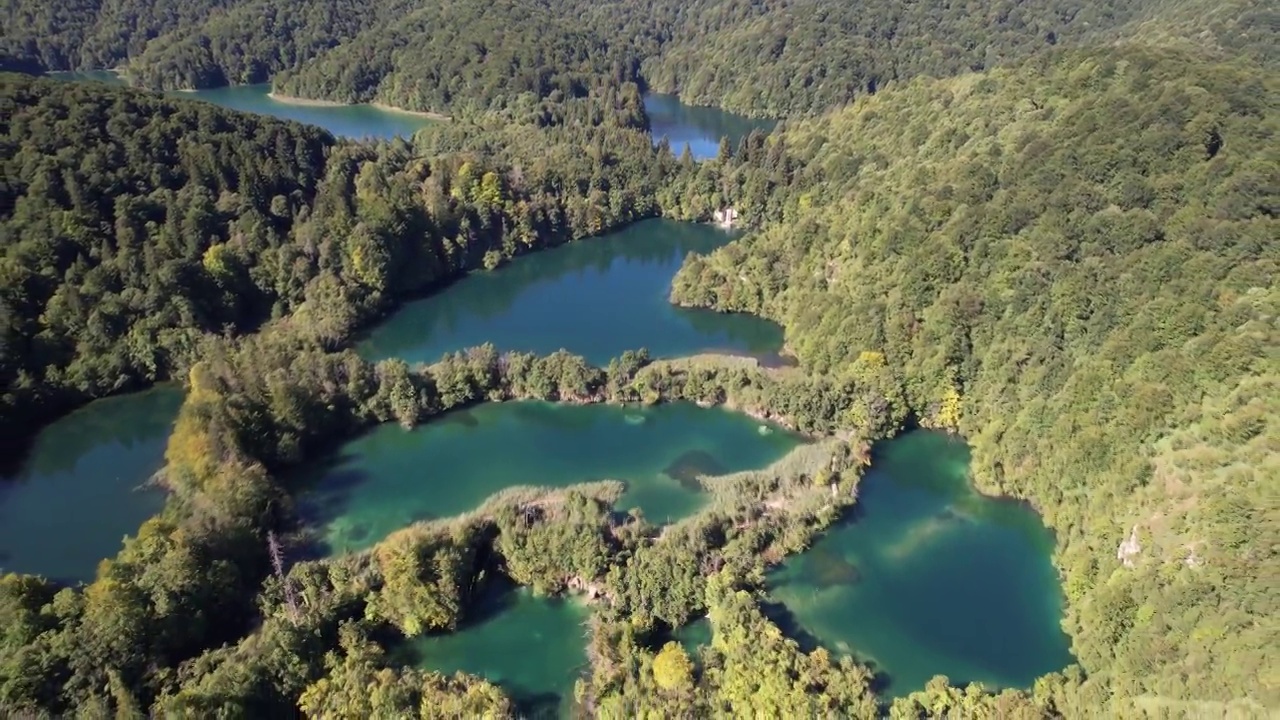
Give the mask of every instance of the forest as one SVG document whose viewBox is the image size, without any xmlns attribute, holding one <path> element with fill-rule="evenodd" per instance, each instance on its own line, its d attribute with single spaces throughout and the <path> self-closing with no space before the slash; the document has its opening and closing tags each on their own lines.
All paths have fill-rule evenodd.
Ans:
<svg viewBox="0 0 1280 720">
<path fill-rule="evenodd" d="M 445 124 L 416 149 L 402 141 L 375 147 L 340 143 L 319 129 L 225 111 L 203 103 L 173 102 L 145 93 L 0 75 L 6 121 L 0 128 L 5 182 L 0 188 L 4 238 L 0 311 L 0 427 L 5 444 L 21 440 L 22 417 L 49 417 L 83 400 L 181 375 L 199 354 L 206 335 L 248 332 L 300 310 L 317 342 L 336 348 L 353 330 L 400 298 L 430 289 L 470 269 L 495 266 L 518 254 L 590 235 L 646 216 L 707 217 L 714 205 L 709 170 L 657 149 L 624 119 L 644 115 L 634 84 L 594 97 L 531 108 L 515 123 L 508 112 L 477 124 Z"/>
<path fill-rule="evenodd" d="M 1055 48 L 1087 46 L 1135 37 L 1196 46 L 1213 53 L 1275 61 L 1276 51 L 1267 31 L 1249 32 L 1275 26 L 1276 11 L 1260 0 L 1231 0 L 1208 12 L 1200 0 L 1097 1 L 1078 6 L 1045 0 L 1012 0 L 984 5 L 882 0 L 855 5 L 829 0 L 756 3 L 739 0 L 660 1 L 652 3 L 510 0 L 482 5 L 455 0 L 421 4 L 399 0 L 364 2 L 307 0 L 287 5 L 271 0 L 205 0 L 179 4 L 91 0 L 16 0 L 1 11 L 0 70 L 84 70 L 123 67 L 131 84 L 154 89 L 204 88 L 271 81 L 284 95 L 343 102 L 375 102 L 453 116 L 502 108 L 527 99 L 573 97 L 624 82 L 642 82 L 645 89 L 678 94 L 687 104 L 716 106 L 747 115 L 770 117 L 815 115 L 916 76 L 947 76 L 1008 65 Z"/>
<path fill-rule="evenodd" d="M 485 678 L 403 668 L 387 652 L 406 638 L 458 629 L 480 587 L 501 577 L 545 595 L 595 589 L 575 708 L 599 717 L 1266 717 L 1280 706 L 1274 669 L 1280 629 L 1274 574 L 1280 529 L 1280 366 L 1276 363 L 1280 161 L 1275 10 L 1257 1 L 1166 0 L 1069 8 L 1033 0 L 983 8 L 883 0 L 854 9 L 821 0 L 778 3 L 502 3 L 498 18 L 461 3 L 163 2 L 18 2 L 1 10 L 0 68 L 29 71 L 123 66 L 132 83 L 158 89 L 269 81 L 297 96 L 393 104 L 453 115 L 408 139 L 369 144 L 338 140 L 322 130 L 130 89 L 0 75 L 0 454 L 17 457 L 32 430 L 87 400 L 175 378 L 187 391 L 159 476 L 168 500 L 84 586 L 13 573 L 0 576 L 0 711 L 20 717 L 514 717 L 526 711 Z M 1075 664 L 1022 690 L 953 685 L 941 675 L 912 695 L 886 700 L 873 670 L 827 648 L 804 649 L 763 612 L 763 573 L 850 511 L 874 442 L 916 425 L 952 429 L 970 442 L 977 489 L 1030 502 L 1053 532 Z M 525 399 L 569 403 L 700 402 L 751 411 L 815 438 L 768 469 L 703 480 L 714 502 L 668 528 L 611 509 L 621 487 L 609 480 L 558 490 L 514 487 L 462 516 L 412 524 L 364 552 L 312 560 L 292 469 L 380 422 L 413 426 L 474 403 Z M 688 258 L 672 285 L 672 303 L 762 315 L 782 324 L 796 369 L 716 356 L 655 360 L 639 347 L 600 368 L 564 351 L 541 357 L 480 346 L 427 365 L 367 361 L 348 348 L 355 333 L 406 300 L 544 248 L 582 240 L 647 216 L 700 221 L 731 204 L 751 231 L 713 254 Z M 642 96 L 651 89 L 750 114 L 789 117 L 773 134 L 754 133 L 700 164 L 650 140 Z M 672 628 L 706 615 L 714 638 L 696 657 L 665 639 Z"/>
</svg>

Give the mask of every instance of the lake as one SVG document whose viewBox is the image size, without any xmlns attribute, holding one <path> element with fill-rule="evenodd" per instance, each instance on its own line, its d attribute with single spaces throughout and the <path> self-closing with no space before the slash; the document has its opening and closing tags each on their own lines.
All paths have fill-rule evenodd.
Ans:
<svg viewBox="0 0 1280 720">
<path fill-rule="evenodd" d="M 775 120 L 755 119 L 723 111 L 716 108 L 687 106 L 680 102 L 677 96 L 664 94 L 647 94 L 644 99 L 644 106 L 649 117 L 651 133 L 655 143 L 666 137 L 673 152 L 678 156 L 682 153 L 684 146 L 688 145 L 694 158 L 698 161 L 717 157 L 721 138 L 727 136 L 730 140 L 731 146 L 735 152 L 741 139 L 757 129 L 767 133 L 777 124 Z"/>
<path fill-rule="evenodd" d="M 492 494 L 515 485 L 558 487 L 611 478 L 628 483 L 618 508 L 640 507 L 652 522 L 679 520 L 701 508 L 706 497 L 693 477 L 766 467 L 802 442 L 800 437 L 776 427 L 761 433 L 762 424 L 742 414 L 685 403 L 640 407 L 605 405 L 572 406 L 538 402 L 512 402 L 481 405 L 448 414 L 409 431 L 387 423 L 344 445 L 336 455 L 309 469 L 312 488 L 299 500 L 304 516 L 320 528 L 322 541 L 333 554 L 368 548 L 392 532 L 417 520 L 448 517 L 473 510 Z"/>
<path fill-rule="evenodd" d="M 337 136 L 356 139 L 410 137 L 418 130 L 435 121 L 418 115 L 362 105 L 307 105 L 282 102 L 270 97 L 270 83 L 190 91 L 170 92 L 169 96 L 202 100 L 227 108 L 301 122 L 323 127 Z M 695 159 L 701 160 L 715 157 L 718 153 L 720 138 L 728 135 L 735 151 L 740 140 L 756 128 L 768 133 L 777 121 L 749 118 L 713 108 L 686 106 L 675 95 L 647 94 L 643 101 L 650 120 L 651 134 L 655 142 L 667 136 L 673 152 L 679 155 L 687 143 Z M 123 86 L 124 81 L 118 74 L 108 71 L 47 73 L 52 78 L 74 81 L 96 81 Z"/>
<path fill-rule="evenodd" d="M 1021 503 L 979 496 L 968 483 L 968 446 L 944 433 L 916 431 L 878 446 L 862 484 L 854 517 L 827 532 L 810 550 L 785 562 L 769 579 L 769 593 L 781 605 L 770 609 L 783 627 L 833 650 L 868 660 L 889 679 L 886 695 L 899 696 L 921 689 L 934 674 L 944 674 L 957 683 L 980 681 L 989 686 L 1028 688 L 1037 677 L 1072 663 L 1068 639 L 1060 627 L 1063 599 L 1057 574 L 1050 560 L 1054 540 L 1035 513 Z"/>
<path fill-rule="evenodd" d="M 415 132 L 433 121 L 414 114 L 376 108 L 368 105 L 306 105 L 282 102 L 269 96 L 271 89 L 270 84 L 262 84 L 234 86 L 194 91 L 176 91 L 167 93 L 170 97 L 201 100 L 230 109 L 296 121 L 322 127 L 336 136 L 357 139 L 387 139 L 395 137 L 411 137 Z M 123 86 L 123 81 L 117 74 L 106 71 L 48 73 L 53 78 L 74 81 L 96 81 Z"/>
<path fill-rule="evenodd" d="M 92 581 L 99 560 L 116 555 L 124 536 L 135 534 L 141 523 L 161 509 L 165 494 L 157 488 L 141 488 L 162 465 L 165 446 L 183 397 L 180 387 L 162 386 L 147 391 L 95 401 L 45 427 L 35 437 L 18 470 L 0 479 L 0 570 L 43 575 L 63 582 Z"/>
<path fill-rule="evenodd" d="M 444 354 L 491 341 L 500 350 L 518 350 L 546 354 L 564 348 L 594 363 L 603 365 L 626 350 L 646 347 L 654 357 L 673 357 L 709 351 L 748 355 L 775 362 L 783 338 L 780 326 L 754 316 L 676 307 L 668 301 L 671 280 L 688 252 L 706 253 L 728 242 L 732 236 L 713 226 L 654 219 L 637 222 L 618 231 L 531 254 L 493 271 L 471 273 L 444 291 L 407 303 L 370 331 L 356 349 L 369 359 L 401 358 L 411 362 L 434 362 Z"/>
<path fill-rule="evenodd" d="M 500 580 L 493 580 L 467 608 L 468 617 L 456 633 L 418 637 L 393 651 L 392 658 L 401 663 L 448 674 L 460 671 L 482 677 L 498 685 L 516 702 L 524 717 L 567 717 L 572 706 L 574 681 L 587 667 L 585 640 L 588 608 L 577 598 L 537 598 L 525 588 L 514 588 Z"/>
</svg>

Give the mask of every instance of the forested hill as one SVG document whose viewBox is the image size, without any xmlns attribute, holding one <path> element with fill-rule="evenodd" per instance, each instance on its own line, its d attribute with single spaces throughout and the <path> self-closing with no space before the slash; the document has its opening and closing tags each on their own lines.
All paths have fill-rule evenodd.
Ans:
<svg viewBox="0 0 1280 720">
<path fill-rule="evenodd" d="M 424 3 L 407 0 L 304 0 L 286 5 L 272 0 L 199 0 L 189 3 L 99 2 L 79 0 L 15 0 L 7 5 L 0 33 L 0 65 L 32 69 L 92 69 L 125 64 L 131 83 L 155 89 L 196 88 L 279 80 L 278 90 L 290 95 L 347 102 L 369 101 L 450 114 L 510 105 L 522 97 L 580 96 L 590 89 L 641 79 L 654 90 L 679 93 L 685 101 L 760 116 L 806 115 L 838 107 L 865 93 L 920 75 L 942 76 L 1006 65 L 1054 48 L 1106 42 L 1139 34 L 1186 38 L 1202 49 L 1275 56 L 1264 29 L 1277 15 L 1260 0 L 1231 0 L 1210 11 L 1190 0 L 1103 1 L 1071 6 L 1052 0 L 1014 0 L 981 6 L 941 2 L 810 0 L 760 3 L 737 0 L 659 0 L 654 3 L 514 0 L 486 3 L 452 0 Z"/>
<path fill-rule="evenodd" d="M 785 324 L 788 342 L 810 373 L 840 377 L 862 353 L 881 353 L 904 372 L 911 404 L 922 418 L 954 422 L 973 445 L 975 480 L 985 490 L 1030 499 L 1056 531 L 1074 652 L 1087 672 L 1074 716 L 1090 717 L 1090 708 L 1186 710 L 1181 701 L 1204 702 L 1214 717 L 1230 703 L 1251 712 L 1280 702 L 1268 668 L 1280 643 L 1280 600 L 1273 591 L 1280 522 L 1274 491 L 1280 481 L 1280 334 L 1275 323 L 1280 306 L 1280 81 L 1247 61 L 1215 64 L 1190 53 L 1130 46 L 1057 55 L 1011 70 L 902 84 L 828 117 L 788 127 L 729 181 L 755 215 L 782 220 L 682 269 L 674 296 L 685 303 L 761 313 Z M 1121 542 L 1133 537 L 1138 551 L 1118 558 Z"/>
<path fill-rule="evenodd" d="M 156 379 L 170 363 L 195 351 L 193 330 L 251 326 L 270 316 L 275 288 L 263 278 L 268 256 L 288 241 L 296 212 L 312 203 L 333 138 L 320 129 L 225 111 L 208 104 L 170 101 L 145 93 L 0 75 L 0 280 L 0 385 L 6 388 L 0 418 L 10 420 L 12 407 L 40 399 L 47 410 L 56 409 L 61 392 L 94 396 Z"/>
<path fill-rule="evenodd" d="M 174 30 L 200 24 L 216 11 L 236 5 L 240 0 L 23 0 L 0 5 L 0 69 L 49 70 L 83 70 L 111 68 L 142 52 L 151 40 Z"/>
</svg>

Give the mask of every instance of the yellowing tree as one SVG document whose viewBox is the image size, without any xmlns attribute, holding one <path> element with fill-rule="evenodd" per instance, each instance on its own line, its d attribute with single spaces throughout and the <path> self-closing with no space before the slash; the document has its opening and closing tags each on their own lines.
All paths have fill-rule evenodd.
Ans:
<svg viewBox="0 0 1280 720">
<path fill-rule="evenodd" d="M 653 662 L 654 681 L 665 690 L 673 690 L 692 687 L 692 663 L 683 648 L 677 642 L 671 641 L 666 643 Z"/>
<path fill-rule="evenodd" d="M 961 405 L 962 399 L 958 390 L 953 386 L 948 386 L 943 393 L 936 420 L 938 426 L 948 428 L 957 428 L 961 417 Z"/>
<path fill-rule="evenodd" d="M 503 204 L 503 191 L 500 177 L 495 172 L 486 172 L 482 177 L 474 192 L 473 202 L 478 206 L 484 209 L 491 209 L 499 207 Z"/>
<path fill-rule="evenodd" d="M 232 264 L 235 260 L 233 252 L 224 242 L 210 246 L 202 255 L 202 264 L 208 274 L 220 285 L 224 285 L 230 282 L 234 277 L 234 272 Z"/>
</svg>

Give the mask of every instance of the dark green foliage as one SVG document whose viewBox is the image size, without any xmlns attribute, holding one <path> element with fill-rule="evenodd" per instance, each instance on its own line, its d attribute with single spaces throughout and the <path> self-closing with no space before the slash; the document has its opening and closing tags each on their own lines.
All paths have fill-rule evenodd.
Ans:
<svg viewBox="0 0 1280 720">
<path fill-rule="evenodd" d="M 45 70 L 94 70 L 113 67 L 142 52 L 150 40 L 171 31 L 198 25 L 218 11 L 236 5 L 237 0 L 54 0 L 7 2 L 0 9 L 0 69 Z"/>
<path fill-rule="evenodd" d="M 601 717 L 638 717 L 642 718 L 738 716 L 875 718 L 881 716 L 871 689 L 871 673 L 850 658 L 833 658 L 824 648 L 802 653 L 798 645 L 765 617 L 752 593 L 736 588 L 729 573 L 716 573 L 707 578 L 696 602 L 707 609 L 713 632 L 711 644 L 698 649 L 699 667 L 695 677 L 672 677 L 662 658 L 673 653 L 670 645 L 657 654 L 648 648 L 629 623 L 606 619 L 595 625 L 590 649 L 597 660 L 586 688 Z"/>
<path fill-rule="evenodd" d="M 700 564 L 702 559 L 708 557 L 713 547 L 702 527 L 683 527 L 678 537 L 673 533 L 658 542 L 641 546 L 623 564 L 619 564 L 610 575 L 610 586 L 616 596 L 617 608 L 625 615 L 633 618 L 637 625 L 648 626 L 655 620 L 677 627 L 683 625 L 701 609 L 705 580 Z"/>
<path fill-rule="evenodd" d="M 1 141 L 7 150 L 0 187 L 0 248 L 5 253 L 0 294 L 0 423 L 6 443 L 22 439 L 11 423 L 35 410 L 49 416 L 77 401 L 137 386 L 181 372 L 200 354 L 207 334 L 253 330 L 265 320 L 291 313 L 290 334 L 329 348 L 345 341 L 356 327 L 400 299 L 479 267 L 496 265 L 516 255 L 600 232 L 660 212 L 654 197 L 686 171 L 674 158 L 651 147 L 646 135 L 620 126 L 578 125 L 543 128 L 500 125 L 450 126 L 421 139 L 424 157 L 401 143 L 373 148 L 339 144 L 319 130 L 99 85 L 62 84 L 5 75 L 0 100 L 9 107 Z M 609 98 L 573 101 L 557 121 L 580 122 L 577 112 L 615 118 Z M 638 108 L 635 87 L 615 97 Z M 269 438 L 249 429 L 260 441 L 287 443 L 289 438 Z"/>
<path fill-rule="evenodd" d="M 453 0 L 417 7 L 390 23 L 369 28 L 354 39 L 275 79 L 275 89 L 282 94 L 350 102 L 380 102 L 411 110 L 443 112 L 457 115 L 505 108 L 524 95 L 534 99 L 583 97 L 590 91 L 635 80 L 638 61 L 611 49 L 608 42 L 583 30 L 580 23 L 541 4 L 520 0 L 480 3 Z"/>
<path fill-rule="evenodd" d="M 328 673 L 304 691 L 299 700 L 299 708 L 310 717 L 339 718 L 479 717 L 500 718 L 515 716 L 511 702 L 494 686 L 482 680 L 460 674 L 452 678 L 405 668 L 387 668 L 381 647 L 364 636 L 356 624 L 342 626 L 339 652 L 331 653 L 327 661 Z"/>
<path fill-rule="evenodd" d="M 288 241 L 296 210 L 310 203 L 332 138 L 320 130 L 223 111 L 207 104 L 171 102 L 143 94 L 0 75 L 0 102 L 5 108 L 0 134 L 4 160 L 0 168 L 0 293 L 6 313 L 0 350 L 1 418 L 42 401 L 46 414 L 70 398 L 91 397 L 152 382 L 193 357 L 200 331 L 219 331 L 225 326 L 251 328 L 270 314 L 275 287 L 256 268 Z M 13 430 L 1 422 L 7 440 Z"/>
<path fill-rule="evenodd" d="M 895 0 L 856 4 L 831 0 L 808 0 L 771 4 L 716 0 L 690 3 L 671 3 L 664 29 L 671 34 L 655 57 L 647 58 L 643 70 L 654 88 L 676 91 L 690 104 L 722 106 L 745 114 L 775 116 L 815 112 L 839 106 L 891 83 L 919 75 L 951 75 L 1021 59 L 1061 42 L 1078 42 L 1095 30 L 1113 27 L 1132 15 L 1135 3 L 1093 3 L 1069 9 L 1045 0 L 1021 0 L 978 6 L 934 2 L 902 3 Z M 611 17 L 625 12 L 623 3 L 606 4 Z"/>
<path fill-rule="evenodd" d="M 410 530 L 394 534 L 379 544 L 373 553 L 383 581 L 382 587 L 368 597 L 367 616 L 372 620 L 393 625 L 406 637 L 414 637 L 435 630 L 455 630 L 463 615 L 475 567 L 475 529 L 463 525 L 447 536 Z"/>
<path fill-rule="evenodd" d="M 0 577 L 0 713 L 239 716 L 324 715 L 507 714 L 511 705 L 484 682 L 390 669 L 368 637 L 455 627 L 491 550 L 517 580 L 550 592 L 584 585 L 600 599 L 584 708 L 620 716 L 1064 716 L 1264 713 L 1274 705 L 1275 592 L 1276 364 L 1277 182 L 1274 12 L 1260 4 L 1163 0 L 1065 9 L 1034 0 L 992 7 L 812 2 L 502 5 L 498 21 L 469 5 L 234 2 L 148 5 L 18 1 L 4 8 L 0 63 L 80 68 L 129 59 L 133 81 L 163 88 L 267 79 L 299 93 L 459 112 L 408 143 L 341 145 L 323 132 L 123 90 L 1 79 L 0 438 L 74 402 L 189 369 L 189 394 L 166 453 L 170 501 L 84 589 L 60 589 L 34 577 Z M 913 422 L 956 428 L 973 443 L 975 483 L 1034 503 L 1056 531 L 1069 630 L 1081 666 L 1000 695 L 934 683 L 888 708 L 875 706 L 866 670 L 787 640 L 752 595 L 767 565 L 801 549 L 852 501 L 869 442 Z M 418 423 L 473 402 L 513 399 L 726 403 L 834 440 L 799 450 L 781 467 L 707 482 L 710 508 L 676 527 L 610 518 L 602 501 L 567 492 L 494 501 L 472 517 L 406 529 L 369 553 L 272 571 L 265 534 L 293 528 L 287 468 L 376 422 Z M 419 369 L 338 351 L 355 329 L 404 298 L 474 270 L 653 214 L 700 220 L 730 203 L 761 230 L 706 258 L 691 258 L 672 288 L 678 302 L 767 315 L 783 323 L 800 369 L 765 370 L 750 362 L 621 358 L 602 371 L 563 351 L 543 358 L 479 347 Z M 829 116 L 750 136 L 705 164 L 649 146 L 637 60 L 652 85 L 757 114 L 802 114 L 876 92 Z M 695 673 L 655 671 L 650 637 L 707 611 L 715 634 Z M 1025 59 L 1021 67 L 939 80 L 906 79 Z M 1088 51 L 1048 48 L 1097 38 L 1125 42 Z"/>
<path fill-rule="evenodd" d="M 1275 380 L 1273 315 L 1277 266 L 1277 89 L 1272 76 L 1247 65 L 1206 62 L 1179 52 L 1133 48 L 1055 55 L 1019 69 L 897 87 L 822 120 L 792 126 L 768 143 L 785 147 L 798 170 L 761 213 L 779 222 L 684 269 L 674 284 L 678 300 L 765 313 L 786 325 L 788 343 L 809 373 L 836 380 L 877 354 L 902 372 L 906 402 L 920 421 L 958 427 L 973 444 L 975 481 L 985 490 L 1031 499 L 1056 531 L 1074 651 L 1089 675 L 1085 694 L 1104 687 L 1118 705 L 1138 696 L 1219 702 L 1276 696 L 1258 680 L 1257 664 L 1275 640 L 1275 603 L 1259 603 L 1256 584 L 1275 535 L 1257 518 L 1275 471 L 1260 459 L 1275 441 L 1275 414 L 1262 399 Z M 1116 557 L 1119 543 L 1135 532 L 1142 550 L 1125 564 Z"/>
<path fill-rule="evenodd" d="M 801 0 L 767 4 L 733 0 L 663 1 L 646 4 L 568 1 L 551 5 L 525 0 L 481 4 L 455 0 L 424 5 L 398 0 L 364 2 L 307 0 L 287 5 L 270 0 L 199 0 L 193 3 L 79 0 L 17 0 L 3 17 L 0 63 L 11 68 L 99 69 L 127 61 L 130 81 L 157 89 L 198 88 L 276 80 L 283 94 L 348 102 L 377 101 L 411 109 L 461 114 L 549 98 L 559 100 L 643 77 L 647 87 L 680 93 L 691 104 L 716 105 L 747 114 L 773 116 L 813 114 L 918 75 L 950 75 L 1012 63 L 1054 48 L 1137 36 L 1167 41 L 1171 35 L 1206 52 L 1233 51 L 1275 61 L 1274 46 L 1256 29 L 1274 25 L 1275 13 L 1238 0 L 1207 13 L 1202 3 L 1177 0 L 1096 3 L 1071 8 L 1046 0 L 1015 0 L 979 8 L 958 4 L 880 0 L 855 5 L 835 0 Z"/>
</svg>

